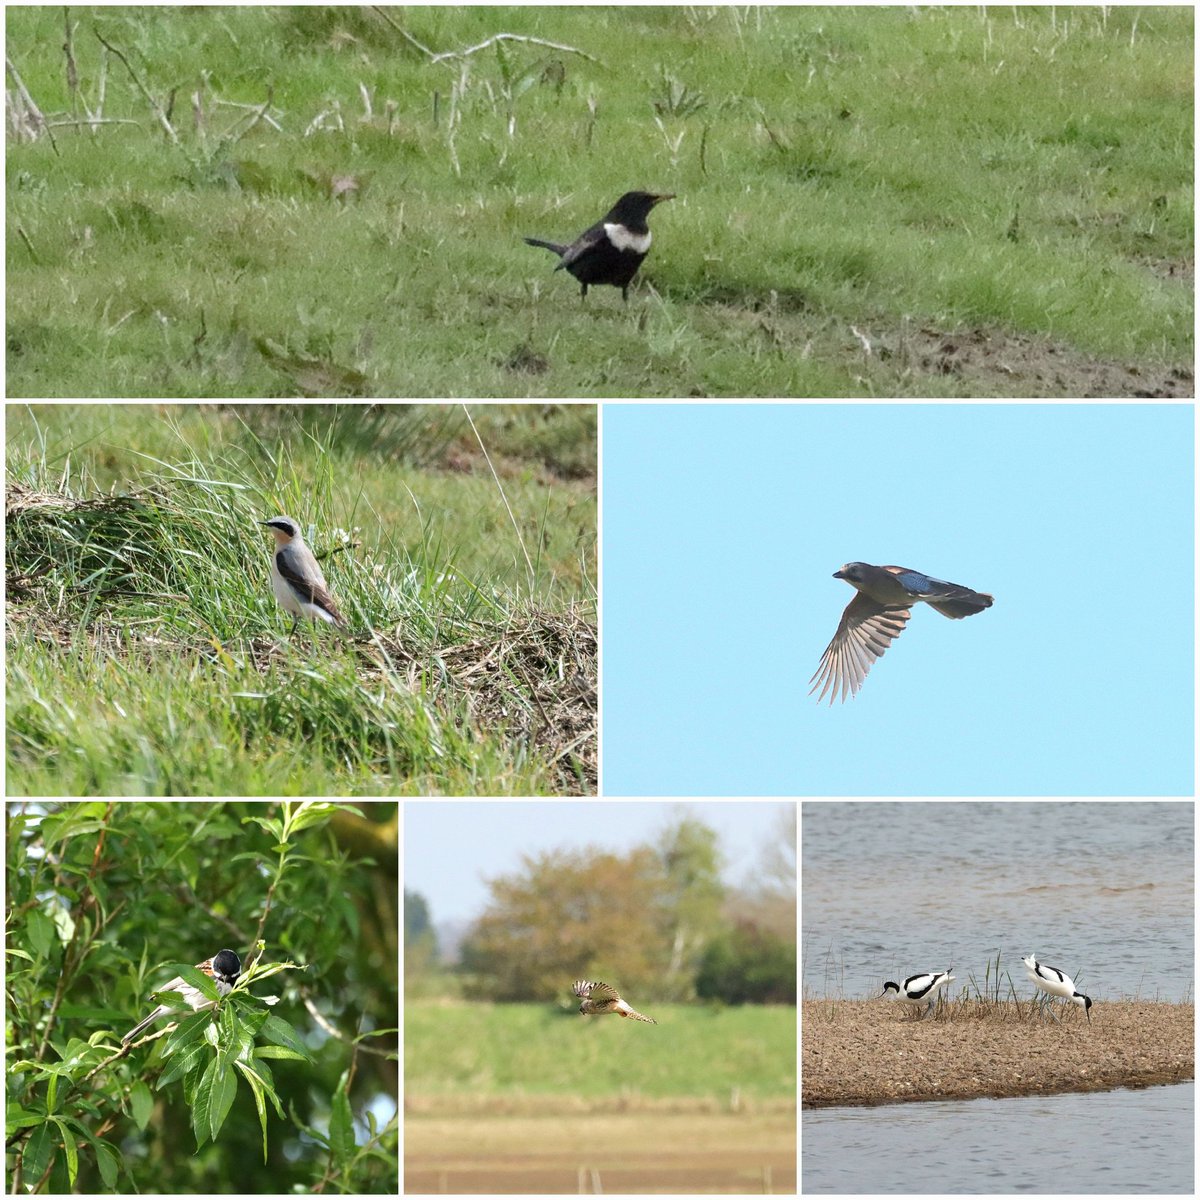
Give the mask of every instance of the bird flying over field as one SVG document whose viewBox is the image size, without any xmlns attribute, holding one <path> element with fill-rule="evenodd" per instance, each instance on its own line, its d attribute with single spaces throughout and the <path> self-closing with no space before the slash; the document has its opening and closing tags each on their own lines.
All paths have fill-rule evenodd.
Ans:
<svg viewBox="0 0 1200 1200">
<path fill-rule="evenodd" d="M 829 693 L 830 703 L 857 694 L 873 664 L 903 630 L 915 603 L 923 601 L 948 618 L 957 619 L 981 612 L 994 604 L 993 596 L 927 576 L 919 572 L 894 565 L 880 566 L 852 561 L 833 574 L 856 588 L 856 594 L 844 611 L 835 634 L 810 682 L 810 695 L 820 687 L 819 703 Z"/>
<path fill-rule="evenodd" d="M 637 1011 L 621 998 L 616 989 L 606 983 L 578 980 L 573 985 L 574 994 L 582 998 L 579 1012 L 585 1015 L 601 1015 L 615 1012 L 626 1018 L 630 1018 L 657 1025 L 657 1021 Z"/>
</svg>

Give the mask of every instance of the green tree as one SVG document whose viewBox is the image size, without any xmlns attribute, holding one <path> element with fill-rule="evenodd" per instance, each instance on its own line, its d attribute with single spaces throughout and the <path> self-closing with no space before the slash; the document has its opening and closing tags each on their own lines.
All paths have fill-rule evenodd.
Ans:
<svg viewBox="0 0 1200 1200">
<path fill-rule="evenodd" d="M 14 1191 L 75 1192 L 246 1193 L 321 1190 L 395 1192 L 398 1188 L 397 928 L 398 806 L 391 802 L 357 806 L 295 802 L 9 804 L 6 830 L 9 1168 Z M 156 1005 L 153 990 L 182 970 L 211 986 L 193 967 L 225 947 L 240 955 L 245 979 L 215 1010 L 163 1017 L 125 1046 L 121 1036 Z"/>
<path fill-rule="evenodd" d="M 426 900 L 421 894 L 404 889 L 404 951 L 406 988 L 420 977 L 424 977 L 436 967 L 438 950 L 436 934 L 433 928 Z"/>
<path fill-rule="evenodd" d="M 685 816 L 666 829 L 659 838 L 657 849 L 664 876 L 661 909 L 670 952 L 663 973 L 663 997 L 671 999 L 690 999 L 694 994 L 694 977 L 705 947 L 723 926 L 722 906 L 726 891 L 720 877 L 722 861 L 716 832 L 695 817 Z"/>
<path fill-rule="evenodd" d="M 742 924 L 713 941 L 707 948 L 696 981 L 696 991 L 701 998 L 719 1000 L 729 1004 L 796 1004 L 796 948 L 794 940 L 788 941 L 754 925 Z"/>
</svg>

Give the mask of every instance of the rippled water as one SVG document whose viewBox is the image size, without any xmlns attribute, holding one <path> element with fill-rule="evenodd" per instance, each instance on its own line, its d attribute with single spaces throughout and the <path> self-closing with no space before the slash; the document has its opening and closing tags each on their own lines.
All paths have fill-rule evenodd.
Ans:
<svg viewBox="0 0 1200 1200">
<path fill-rule="evenodd" d="M 808 1195 L 860 1193 L 970 1194 L 985 1193 L 1088 1194 L 1194 1194 L 1194 1085 L 1190 1083 L 1146 1089 L 1019 1099 L 915 1103 L 864 1108 L 834 1108 L 803 1111 L 801 1122 L 801 1192 Z"/>
</svg>

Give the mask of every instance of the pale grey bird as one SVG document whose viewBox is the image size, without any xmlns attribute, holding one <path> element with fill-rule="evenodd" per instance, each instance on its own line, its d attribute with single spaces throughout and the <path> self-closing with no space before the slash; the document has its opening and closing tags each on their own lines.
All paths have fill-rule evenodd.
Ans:
<svg viewBox="0 0 1200 1200">
<path fill-rule="evenodd" d="M 810 682 L 810 695 L 820 687 L 819 703 L 829 693 L 831 703 L 857 694 L 873 664 L 903 630 L 915 603 L 922 600 L 946 617 L 957 619 L 981 612 L 995 602 L 993 596 L 927 576 L 919 572 L 894 565 L 880 566 L 852 561 L 832 575 L 852 585 L 858 591 L 844 611 L 837 630 Z"/>
<path fill-rule="evenodd" d="M 322 621 L 344 628 L 346 622 L 331 594 L 319 564 L 304 541 L 298 523 L 290 517 L 280 516 L 259 523 L 273 530 L 277 546 L 272 557 L 272 589 L 280 605 L 296 618 L 293 628 L 294 633 L 301 617 L 314 621 Z"/>
</svg>

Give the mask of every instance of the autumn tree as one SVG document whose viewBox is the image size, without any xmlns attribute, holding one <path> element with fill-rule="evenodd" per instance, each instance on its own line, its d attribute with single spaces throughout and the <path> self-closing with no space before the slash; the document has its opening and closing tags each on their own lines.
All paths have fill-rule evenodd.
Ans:
<svg viewBox="0 0 1200 1200">
<path fill-rule="evenodd" d="M 649 985 L 656 989 L 669 954 L 667 929 L 662 917 L 665 878 L 658 854 L 644 846 L 622 855 L 591 848 L 524 856 L 520 873 L 490 880 L 491 901 L 462 944 L 461 961 L 467 976 L 464 993 L 504 1001 L 547 1000 L 562 996 L 572 980 L 582 977 L 608 979 L 631 991 Z"/>
</svg>

